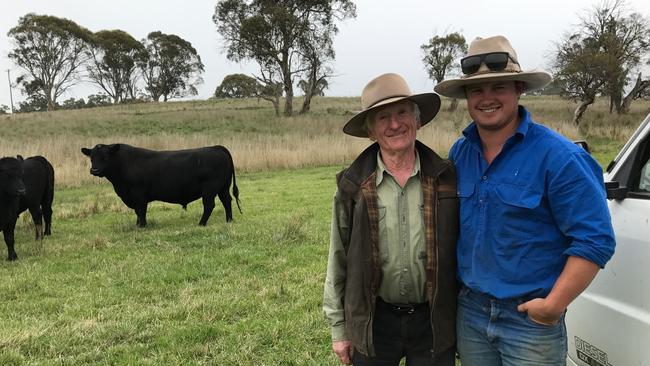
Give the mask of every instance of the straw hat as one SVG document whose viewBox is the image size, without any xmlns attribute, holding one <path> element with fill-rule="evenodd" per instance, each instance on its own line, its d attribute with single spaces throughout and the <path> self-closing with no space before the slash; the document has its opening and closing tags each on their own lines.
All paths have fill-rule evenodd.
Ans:
<svg viewBox="0 0 650 366">
<path fill-rule="evenodd" d="M 475 73 L 464 75 L 459 78 L 442 81 L 435 86 L 434 90 L 441 95 L 452 98 L 465 99 L 465 85 L 496 81 L 520 81 L 524 82 L 524 92 L 539 89 L 545 86 L 550 82 L 552 78 L 550 74 L 543 70 L 535 69 L 528 71 L 522 71 L 518 61 L 517 55 L 510 43 L 504 36 L 495 36 L 487 38 L 476 38 L 470 45 L 466 57 L 496 52 L 507 52 L 514 62 L 509 58 L 507 65 L 503 70 L 497 71 L 492 71 L 483 62 Z"/>
<path fill-rule="evenodd" d="M 421 127 L 434 118 L 440 107 L 440 99 L 438 95 L 434 93 L 413 94 L 403 77 L 394 73 L 388 73 L 379 76 L 369 82 L 363 90 L 361 97 L 361 102 L 362 110 L 352 117 L 344 126 L 343 132 L 350 135 L 358 137 L 368 137 L 368 132 L 365 127 L 365 119 L 367 114 L 371 111 L 386 105 L 404 100 L 411 100 L 419 106 Z"/>
</svg>

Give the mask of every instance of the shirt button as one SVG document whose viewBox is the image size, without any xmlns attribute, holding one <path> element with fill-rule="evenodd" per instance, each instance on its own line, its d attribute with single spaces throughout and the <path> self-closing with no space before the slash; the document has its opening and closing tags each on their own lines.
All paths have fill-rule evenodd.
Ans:
<svg viewBox="0 0 650 366">
<path fill-rule="evenodd" d="M 405 268 L 404 267 L 403 272 L 408 272 L 408 270 L 409 269 Z"/>
<path fill-rule="evenodd" d="M 487 180 L 487 176 L 482 176 L 482 178 L 480 178 L 484 181 L 485 181 Z"/>
</svg>

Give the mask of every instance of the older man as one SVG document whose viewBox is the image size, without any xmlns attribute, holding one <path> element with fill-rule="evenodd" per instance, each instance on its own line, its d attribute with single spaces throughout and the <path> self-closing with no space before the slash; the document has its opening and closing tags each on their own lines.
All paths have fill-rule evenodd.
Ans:
<svg viewBox="0 0 650 366">
<path fill-rule="evenodd" d="M 533 121 L 530 114 L 518 101 L 522 93 L 544 87 L 552 78 L 544 71 L 522 71 L 516 53 L 505 36 L 473 40 L 461 64 L 464 75 L 458 79 L 443 81 L 434 88 L 441 95 L 456 98 L 466 98 L 468 111 L 473 121 L 452 148 L 449 155 L 457 167 L 461 217 L 461 227 L 457 250 L 459 279 L 462 283 L 458 305 L 458 349 L 463 366 L 530 365 L 565 365 L 567 347 L 564 315 L 568 305 L 586 288 L 598 271 L 612 256 L 615 245 L 600 166 L 585 150 L 553 131 Z"/>
<path fill-rule="evenodd" d="M 455 274 L 455 246 L 458 228 L 458 204 L 454 166 L 415 139 L 417 130 L 435 117 L 441 102 L 435 93 L 413 94 L 402 77 L 396 74 L 384 74 L 369 82 L 361 96 L 362 110 L 348 121 L 343 130 L 347 134 L 376 141 L 358 156 L 350 166 L 337 175 L 337 191 L 334 198 L 330 250 L 324 294 L 324 311 L 332 327 L 333 349 L 343 363 L 358 365 L 397 365 L 404 356 L 408 365 L 454 365 L 455 351 L 455 320 L 457 289 Z"/>
</svg>

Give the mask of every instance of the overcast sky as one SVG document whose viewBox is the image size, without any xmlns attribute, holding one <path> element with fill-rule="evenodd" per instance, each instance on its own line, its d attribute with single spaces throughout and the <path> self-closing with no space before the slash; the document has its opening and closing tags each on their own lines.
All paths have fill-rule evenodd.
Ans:
<svg viewBox="0 0 650 366">
<path fill-rule="evenodd" d="M 333 66 L 337 76 L 331 80 L 326 96 L 357 96 L 369 80 L 382 73 L 397 72 L 406 78 L 414 92 L 430 91 L 433 86 L 424 69 L 420 47 L 434 35 L 459 30 L 469 42 L 477 36 L 485 37 L 501 34 L 509 38 L 518 54 L 523 69 L 547 68 L 549 55 L 556 40 L 578 23 L 578 17 L 599 4 L 601 0 L 491 1 L 470 0 L 454 1 L 410 0 L 357 0 L 357 18 L 339 23 L 340 31 L 334 42 L 336 60 Z M 191 43 L 197 50 L 205 66 L 204 83 L 199 89 L 198 99 L 208 98 L 226 75 L 234 73 L 254 73 L 258 70 L 254 64 L 238 64 L 226 60 L 223 46 L 212 19 L 217 0 L 113 0 L 109 1 L 67 0 L 3 0 L 0 19 L 0 104 L 10 105 L 7 69 L 13 81 L 22 71 L 6 57 L 12 46 L 6 32 L 17 24 L 19 17 L 31 12 L 67 18 L 94 32 L 105 29 L 122 29 L 140 41 L 153 31 L 178 35 Z M 80 98 L 100 91 L 91 85 L 76 86 L 61 101 L 71 97 Z M 630 0 L 628 6 L 650 18 L 650 0 Z M 18 90 L 13 89 L 14 105 L 23 99 Z"/>
</svg>

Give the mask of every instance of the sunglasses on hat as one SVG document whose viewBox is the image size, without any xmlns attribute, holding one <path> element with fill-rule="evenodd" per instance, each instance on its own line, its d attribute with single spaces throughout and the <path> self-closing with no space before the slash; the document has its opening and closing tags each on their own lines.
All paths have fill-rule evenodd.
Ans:
<svg viewBox="0 0 650 366">
<path fill-rule="evenodd" d="M 509 58 L 513 63 L 518 64 L 518 62 L 510 56 L 508 52 L 490 52 L 492 53 L 487 53 L 469 56 L 461 59 L 461 68 L 464 75 L 472 74 L 478 71 L 483 62 L 491 71 L 500 71 L 505 69 L 508 63 Z"/>
</svg>

